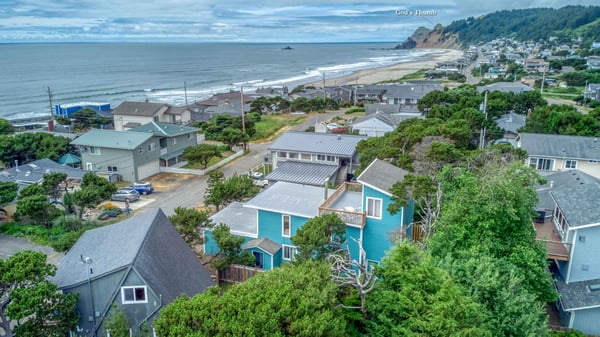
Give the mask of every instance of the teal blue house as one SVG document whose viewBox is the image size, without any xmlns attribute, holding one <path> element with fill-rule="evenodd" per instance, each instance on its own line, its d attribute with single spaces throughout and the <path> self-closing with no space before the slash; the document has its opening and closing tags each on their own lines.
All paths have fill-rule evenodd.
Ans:
<svg viewBox="0 0 600 337">
<path fill-rule="evenodd" d="M 294 259 L 296 248 L 291 241 L 297 230 L 307 221 L 313 217 L 328 213 L 336 213 L 347 224 L 346 243 L 351 256 L 355 260 L 361 260 L 358 244 L 361 242 L 366 252 L 366 259 L 377 264 L 394 243 L 401 238 L 410 236 L 409 226 L 413 216 L 413 203 L 393 215 L 386 210 L 391 196 L 389 190 L 394 183 L 403 179 L 408 172 L 384 161 L 377 159 L 357 178 L 357 182 L 345 182 L 335 190 L 329 188 L 278 181 L 245 203 L 233 203 L 211 217 L 214 223 L 224 223 L 230 227 L 231 233 L 245 238 L 243 248 L 253 253 L 258 268 L 270 270 Z M 217 254 L 217 248 L 209 229 L 204 233 L 207 238 L 204 248 L 206 254 Z"/>
</svg>

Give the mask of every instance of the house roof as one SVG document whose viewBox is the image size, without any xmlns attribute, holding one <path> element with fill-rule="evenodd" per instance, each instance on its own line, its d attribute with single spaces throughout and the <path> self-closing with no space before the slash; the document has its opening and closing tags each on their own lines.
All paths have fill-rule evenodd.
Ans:
<svg viewBox="0 0 600 337">
<path fill-rule="evenodd" d="M 569 228 L 600 223 L 600 210 L 597 206 L 597 202 L 600 198 L 600 180 L 578 170 L 572 170 L 551 174 L 546 177 L 548 183 L 537 190 L 540 202 L 538 203 L 539 207 L 554 209 L 554 202 L 558 204 L 569 224 Z"/>
<path fill-rule="evenodd" d="M 591 160 L 600 160 L 600 143 L 597 138 L 593 137 L 557 135 L 525 133 L 522 133 L 517 136 L 517 145 L 527 151 L 530 156 L 540 156 L 560 158 Z"/>
<path fill-rule="evenodd" d="M 562 279 L 556 277 L 555 281 L 557 289 L 560 294 L 560 299 L 565 310 L 574 310 L 600 306 L 600 291 L 590 291 L 589 286 L 592 285 L 596 285 L 600 284 L 600 279 L 589 280 L 585 281 L 565 283 Z"/>
<path fill-rule="evenodd" d="M 321 164 L 312 162 L 307 162 L 293 161 L 287 160 L 289 161 L 278 162 L 277 168 L 266 177 L 268 180 L 289 182 L 293 183 L 313 185 L 318 186 L 323 186 L 326 180 L 331 178 L 338 170 L 338 166 L 334 165 Z"/>
<path fill-rule="evenodd" d="M 390 190 L 395 183 L 404 179 L 404 178 L 409 172 L 403 169 L 379 159 L 375 159 L 357 178 L 357 181 L 366 185 L 374 188 L 388 195 L 391 195 Z"/>
<path fill-rule="evenodd" d="M 199 130 L 198 128 L 168 123 L 152 121 L 143 125 L 129 129 L 128 131 L 139 132 L 147 132 L 152 133 L 156 136 L 161 137 L 173 137 L 186 134 L 198 132 Z"/>
<path fill-rule="evenodd" d="M 139 146 L 149 139 L 153 137 L 153 133 L 145 132 L 119 131 L 99 129 L 93 129 L 73 140 L 70 144 L 74 145 L 89 146 L 93 146 L 105 148 L 110 148 L 132 150 Z"/>
<path fill-rule="evenodd" d="M 500 128 L 506 131 L 514 134 L 518 134 L 517 130 L 525 125 L 526 119 L 524 115 L 517 114 L 511 112 L 500 117 L 494 120 Z"/>
<path fill-rule="evenodd" d="M 352 135 L 343 135 L 323 133 L 297 132 L 286 132 L 274 141 L 268 149 L 272 151 L 289 151 L 311 153 L 326 154 L 349 157 L 353 156 L 355 152 L 357 143 L 362 140 L 368 137 Z"/>
<path fill-rule="evenodd" d="M 258 239 L 254 239 L 249 241 L 242 246 L 243 249 L 254 248 L 258 248 L 272 255 L 276 254 L 281 248 L 281 245 L 267 238 L 262 238 Z"/>
<path fill-rule="evenodd" d="M 256 237 L 258 234 L 257 217 L 257 213 L 256 209 L 244 207 L 244 204 L 237 202 L 233 202 L 209 218 L 214 222 L 212 223 L 218 224 L 222 223 L 228 226 L 233 234 L 235 234 L 252 237 Z"/>
<path fill-rule="evenodd" d="M 215 284 L 210 275 L 181 237 L 164 213 L 159 208 L 152 208 L 120 222 L 86 231 L 64 257 L 58 266 L 55 276 L 50 279 L 62 289 L 76 286 L 88 280 L 88 267 L 91 271 L 91 279 L 93 280 L 126 268 L 134 268 L 146 282 L 149 287 L 160 296 L 165 303 L 169 303 L 182 293 L 192 296 Z M 90 263 L 84 263 L 86 258 L 90 258 Z M 110 288 L 109 293 L 115 291 Z"/>
<path fill-rule="evenodd" d="M 168 109 L 168 105 L 161 103 L 137 102 L 125 101 L 112 111 L 112 115 L 123 115 L 142 116 L 151 117 L 164 112 Z"/>
<path fill-rule="evenodd" d="M 373 103 L 371 104 L 366 104 L 364 105 L 365 109 L 365 115 L 369 115 L 377 113 L 385 113 L 390 114 L 397 113 L 399 110 L 400 105 L 393 104 Z"/>
<path fill-rule="evenodd" d="M 499 82 L 491 84 L 484 86 L 478 86 L 477 89 L 479 92 L 490 91 L 498 91 L 508 93 L 508 92 L 519 93 L 528 92 L 534 90 L 534 89 L 526 85 L 519 82 Z"/>
<path fill-rule="evenodd" d="M 0 181 L 28 184 L 41 182 L 44 174 L 49 173 L 58 172 L 67 174 L 67 178 L 82 178 L 87 171 L 66 165 L 61 165 L 47 158 L 37 160 L 30 163 L 20 165 L 17 167 L 10 168 L 0 171 Z"/>
<path fill-rule="evenodd" d="M 437 90 L 443 90 L 442 86 L 438 83 L 406 83 L 408 84 L 392 85 L 388 85 L 386 88 L 386 92 L 383 96 L 390 98 L 402 98 L 419 99 L 428 93 Z"/>
<path fill-rule="evenodd" d="M 310 218 L 317 216 L 319 206 L 323 203 L 325 196 L 324 187 L 321 187 L 283 182 L 280 181 L 273 184 L 245 204 L 246 207 L 287 214 Z M 328 189 L 328 195 L 330 195 L 336 190 Z"/>
</svg>

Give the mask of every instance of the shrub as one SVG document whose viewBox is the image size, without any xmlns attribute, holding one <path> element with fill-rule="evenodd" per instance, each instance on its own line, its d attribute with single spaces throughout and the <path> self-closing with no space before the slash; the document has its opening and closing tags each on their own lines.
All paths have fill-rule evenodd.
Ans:
<svg viewBox="0 0 600 337">
<path fill-rule="evenodd" d="M 120 208 L 120 207 L 112 203 L 108 202 L 101 207 L 102 210 L 106 210 L 106 211 L 110 210 L 114 210 L 115 209 Z"/>
<path fill-rule="evenodd" d="M 365 112 L 365 108 L 363 107 L 352 107 L 354 108 L 347 109 L 345 112 L 345 114 L 351 114 L 361 112 Z"/>
</svg>

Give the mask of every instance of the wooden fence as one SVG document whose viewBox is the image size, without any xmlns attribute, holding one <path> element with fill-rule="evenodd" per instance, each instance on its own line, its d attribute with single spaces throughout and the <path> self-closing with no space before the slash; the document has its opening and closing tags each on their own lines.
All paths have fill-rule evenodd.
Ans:
<svg viewBox="0 0 600 337">
<path fill-rule="evenodd" d="M 217 284 L 223 282 L 240 283 L 257 274 L 264 271 L 263 269 L 257 267 L 253 267 L 240 265 L 232 265 L 228 267 L 220 270 L 219 269 L 217 276 Z"/>
</svg>

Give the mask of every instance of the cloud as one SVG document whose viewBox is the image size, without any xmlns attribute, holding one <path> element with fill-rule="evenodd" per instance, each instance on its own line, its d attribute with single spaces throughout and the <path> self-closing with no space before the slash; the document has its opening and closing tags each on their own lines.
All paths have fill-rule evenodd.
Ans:
<svg viewBox="0 0 600 337">
<path fill-rule="evenodd" d="M 106 41 L 133 40 L 150 41 L 155 39 L 181 41 L 240 41 L 273 42 L 398 41 L 409 35 L 420 25 L 431 27 L 435 23 L 449 24 L 453 20 L 504 9 L 538 7 L 561 7 L 561 0 L 509 0 L 501 1 L 461 0 L 425 0 L 406 2 L 379 0 L 369 3 L 364 0 L 353 1 L 341 0 L 320 1 L 314 0 L 295 1 L 289 0 L 258 0 L 254 1 L 232 0 L 225 3 L 221 0 L 164 0 L 160 1 L 86 0 L 0 0 L 0 42 L 23 41 Z M 429 17 L 400 17 L 395 14 L 396 9 L 435 10 L 437 15 Z M 598 0 L 581 0 L 583 6 Z"/>
</svg>

